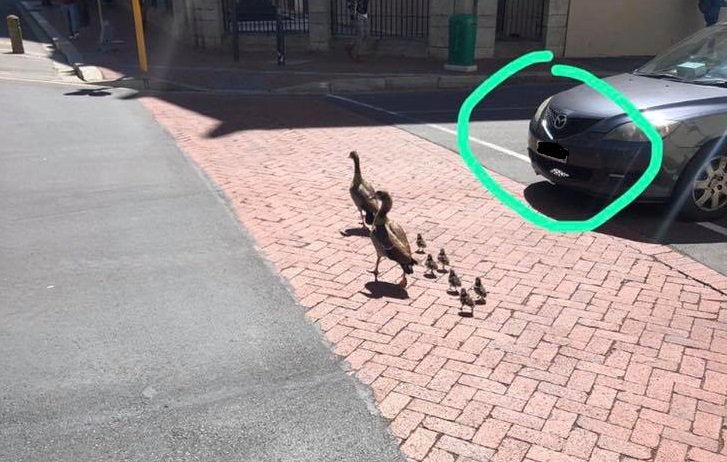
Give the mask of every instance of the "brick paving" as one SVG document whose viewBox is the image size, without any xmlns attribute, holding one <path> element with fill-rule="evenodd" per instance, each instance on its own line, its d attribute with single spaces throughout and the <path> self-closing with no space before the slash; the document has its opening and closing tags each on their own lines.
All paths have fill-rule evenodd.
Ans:
<svg viewBox="0 0 727 462">
<path fill-rule="evenodd" d="M 727 407 L 727 296 L 716 288 L 727 289 L 727 278 L 663 246 L 637 243 L 600 233 L 558 235 L 530 226 L 503 207 L 478 185 L 456 154 L 396 128 L 370 125 L 369 121 L 319 100 L 207 100 L 208 111 L 194 110 L 195 100 L 166 101 L 145 97 L 144 104 L 171 133 L 182 148 L 219 187 L 258 246 L 287 281 L 302 304 L 361 381 L 369 386 L 403 453 L 412 461 L 670 461 L 727 462 Z M 411 278 L 405 299 L 384 284 L 372 285 L 368 270 L 374 262 L 374 251 L 367 237 L 339 235 L 341 227 L 357 227 L 358 215 L 347 194 L 353 167 L 347 155 L 352 148 L 360 151 L 365 178 L 394 195 L 393 217 L 413 236 L 421 231 L 432 253 L 443 247 L 467 287 L 480 275 L 490 294 L 486 305 L 478 305 L 472 318 L 459 317 L 457 298 L 447 294 L 446 275 L 434 280 L 423 277 L 423 266 Z M 379 280 L 397 282 L 401 270 L 386 262 Z M 506 187 L 516 192 L 521 187 L 500 177 Z"/>
</svg>

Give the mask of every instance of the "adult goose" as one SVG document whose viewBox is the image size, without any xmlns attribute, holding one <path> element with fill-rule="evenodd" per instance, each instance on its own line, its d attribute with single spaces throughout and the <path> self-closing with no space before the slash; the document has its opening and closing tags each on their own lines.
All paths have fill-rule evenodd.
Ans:
<svg viewBox="0 0 727 462">
<path fill-rule="evenodd" d="M 419 264 L 412 256 L 411 248 L 404 230 L 395 222 L 388 218 L 388 214 L 392 207 L 392 199 L 389 193 L 385 191 L 376 191 L 375 196 L 380 202 L 380 206 L 373 222 L 373 227 L 370 233 L 371 239 L 377 253 L 377 258 L 375 268 L 371 271 L 377 279 L 380 260 L 385 257 L 399 264 L 403 271 L 402 279 L 398 284 L 401 288 L 405 288 L 407 284 L 406 274 L 413 274 L 413 265 Z"/>
<path fill-rule="evenodd" d="M 355 151 L 351 151 L 349 157 L 354 161 L 354 176 L 349 190 L 352 200 L 359 211 L 361 215 L 361 223 L 364 229 L 368 230 L 367 225 L 372 225 L 379 208 L 379 202 L 375 196 L 375 189 L 363 178 L 361 172 L 359 154 Z"/>
</svg>

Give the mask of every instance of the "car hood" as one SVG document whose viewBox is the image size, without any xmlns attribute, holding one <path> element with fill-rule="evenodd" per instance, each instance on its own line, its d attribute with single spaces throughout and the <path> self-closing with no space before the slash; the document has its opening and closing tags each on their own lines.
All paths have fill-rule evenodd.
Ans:
<svg viewBox="0 0 727 462">
<path fill-rule="evenodd" d="M 691 84 L 628 74 L 621 74 L 616 76 L 604 79 L 623 94 L 640 110 L 653 109 L 682 108 L 718 103 L 723 104 L 727 103 L 727 89 L 721 87 Z M 621 115 L 623 111 L 617 105 L 585 85 L 581 85 L 555 95 L 551 100 L 550 106 L 557 110 L 588 117 L 605 118 Z"/>
</svg>

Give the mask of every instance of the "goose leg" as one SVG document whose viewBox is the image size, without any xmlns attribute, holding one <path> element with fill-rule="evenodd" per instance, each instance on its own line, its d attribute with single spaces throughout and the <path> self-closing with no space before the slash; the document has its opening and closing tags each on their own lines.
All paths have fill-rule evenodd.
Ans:
<svg viewBox="0 0 727 462">
<path fill-rule="evenodd" d="M 403 272 L 402 279 L 398 284 L 402 289 L 406 288 L 407 284 L 406 274 L 404 273 Z"/>
<path fill-rule="evenodd" d="M 378 268 L 382 257 L 381 256 L 377 256 L 376 264 L 374 269 L 369 271 L 370 273 L 374 274 L 375 278 L 375 281 L 378 281 L 378 275 L 379 273 Z"/>
<path fill-rule="evenodd" d="M 360 214 L 362 227 L 367 230 L 368 230 L 368 228 L 365 222 L 365 215 L 363 210 L 361 209 L 359 210 Z"/>
</svg>

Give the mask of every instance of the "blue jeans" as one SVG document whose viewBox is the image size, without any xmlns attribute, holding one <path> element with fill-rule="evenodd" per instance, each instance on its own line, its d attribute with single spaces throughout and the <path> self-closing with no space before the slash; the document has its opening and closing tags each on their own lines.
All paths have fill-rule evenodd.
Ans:
<svg viewBox="0 0 727 462">
<path fill-rule="evenodd" d="M 67 22 L 69 31 L 69 35 L 73 35 L 77 33 L 79 28 L 79 12 L 77 4 L 73 3 L 74 4 L 62 4 L 62 10 Z"/>
</svg>

